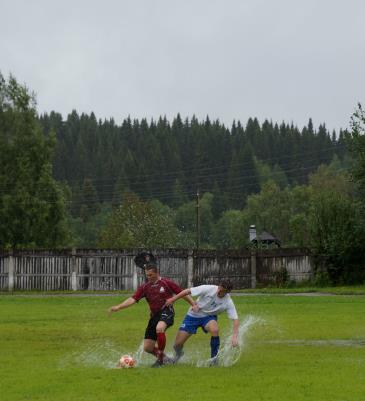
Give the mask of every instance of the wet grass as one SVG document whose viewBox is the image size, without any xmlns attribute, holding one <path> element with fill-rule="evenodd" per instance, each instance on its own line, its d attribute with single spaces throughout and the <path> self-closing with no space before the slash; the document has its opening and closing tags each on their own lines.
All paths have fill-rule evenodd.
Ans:
<svg viewBox="0 0 365 401">
<path fill-rule="evenodd" d="M 241 358 L 231 367 L 198 368 L 190 361 L 209 356 L 209 337 L 199 332 L 187 345 L 185 363 L 160 369 L 151 369 L 147 366 L 153 360 L 144 356 L 144 367 L 128 370 L 112 369 L 121 353 L 135 353 L 140 345 L 148 315 L 144 301 L 129 309 L 110 316 L 105 313 L 108 307 L 120 301 L 121 297 L 29 297 L 13 295 L 0 297 L 0 399 L 6 401 L 31 400 L 85 400 L 89 401 L 102 400 L 163 400 L 269 400 L 358 401 L 365 400 L 365 296 L 333 296 L 309 297 L 267 295 L 240 297 L 234 298 L 240 316 L 244 319 L 249 315 L 261 321 L 250 327 L 244 335 Z M 188 306 L 181 300 L 176 307 L 177 316 L 175 325 L 168 333 L 168 349 L 170 349 L 177 327 Z M 229 320 L 224 315 L 220 320 L 223 339 L 229 331 Z"/>
<path fill-rule="evenodd" d="M 233 292 L 242 293 L 273 294 L 296 294 L 307 293 L 322 294 L 345 295 L 365 295 L 365 285 L 349 286 L 318 287 L 314 286 L 307 285 L 305 286 L 282 287 L 280 288 L 274 287 L 270 287 L 251 289 L 238 290 Z"/>
<path fill-rule="evenodd" d="M 365 295 L 365 285 L 319 287 L 305 283 L 303 284 L 284 287 L 268 287 L 252 289 L 248 289 L 234 290 L 233 293 L 264 294 L 291 294 L 312 293 L 316 293 L 340 295 Z M 61 296 L 74 295 L 108 295 L 113 296 L 131 294 L 133 291 L 103 291 L 86 290 L 78 291 L 57 291 L 21 290 L 17 290 L 12 292 L 4 291 L 0 291 L 0 295 L 40 295 L 38 296 L 47 295 L 57 295 Z"/>
</svg>

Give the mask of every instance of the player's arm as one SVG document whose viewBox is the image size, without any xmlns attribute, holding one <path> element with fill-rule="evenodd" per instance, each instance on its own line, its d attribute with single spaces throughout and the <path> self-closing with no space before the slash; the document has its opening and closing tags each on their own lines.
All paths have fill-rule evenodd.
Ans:
<svg viewBox="0 0 365 401">
<path fill-rule="evenodd" d="M 239 321 L 237 312 L 234 304 L 232 300 L 230 298 L 226 312 L 227 311 L 228 318 L 232 319 L 233 321 L 233 326 L 232 345 L 235 347 L 239 345 L 238 343 L 239 327 Z"/>
<path fill-rule="evenodd" d="M 232 342 L 232 346 L 236 347 L 237 345 L 238 347 L 238 343 L 239 327 L 239 321 L 238 319 L 234 319 L 233 322 L 233 329 Z"/>
<path fill-rule="evenodd" d="M 171 305 L 176 301 L 181 298 L 187 299 L 185 298 L 189 297 L 192 301 L 191 305 L 195 304 L 195 303 L 191 297 L 191 295 L 190 297 L 191 292 L 190 288 L 189 288 L 182 291 L 170 298 L 166 300 L 166 306 Z M 191 303 L 188 301 L 187 301 L 187 302 Z"/>
<path fill-rule="evenodd" d="M 184 290 L 172 297 L 166 300 L 166 302 L 165 306 L 167 306 L 171 305 L 177 300 L 181 298 L 182 298 L 191 305 L 192 309 L 194 312 L 198 312 L 199 308 L 198 305 L 190 295 L 191 293 L 191 288 L 190 290 L 189 288 Z"/>
<path fill-rule="evenodd" d="M 175 295 L 175 296 L 181 294 L 185 291 L 184 295 L 182 295 L 178 298 L 183 298 L 192 308 L 196 308 L 196 303 L 190 295 L 191 291 L 190 289 L 184 290 L 181 289 L 175 282 L 171 281 L 170 280 L 169 285 L 170 289 L 172 290 Z M 167 306 L 171 305 L 174 301 L 172 303 L 168 302 L 166 302 L 165 306 Z"/>
<path fill-rule="evenodd" d="M 121 303 L 117 305 L 113 306 L 109 309 L 109 313 L 117 312 L 118 311 L 127 308 L 131 306 L 137 302 L 133 297 L 130 297 Z"/>
<path fill-rule="evenodd" d="M 182 298 L 193 307 L 197 306 L 196 305 L 196 302 L 194 300 L 190 295 L 187 295 Z"/>
</svg>

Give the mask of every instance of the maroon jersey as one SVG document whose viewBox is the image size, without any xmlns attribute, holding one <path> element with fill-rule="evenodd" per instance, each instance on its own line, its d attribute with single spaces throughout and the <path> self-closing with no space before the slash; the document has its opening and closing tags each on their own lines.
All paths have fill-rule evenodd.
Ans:
<svg viewBox="0 0 365 401">
<path fill-rule="evenodd" d="M 173 295 L 181 292 L 182 288 L 172 281 L 166 278 L 159 278 L 157 282 L 153 283 L 153 284 L 149 282 L 145 283 L 138 288 L 132 297 L 137 301 L 145 297 L 150 307 L 151 313 L 154 314 L 162 309 L 167 299 L 172 297 Z"/>
</svg>

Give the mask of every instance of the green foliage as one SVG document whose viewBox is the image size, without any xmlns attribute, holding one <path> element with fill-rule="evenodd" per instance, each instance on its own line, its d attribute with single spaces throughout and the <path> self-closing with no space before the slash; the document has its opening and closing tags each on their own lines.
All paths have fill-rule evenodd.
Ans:
<svg viewBox="0 0 365 401">
<path fill-rule="evenodd" d="M 157 199 L 175 210 L 177 215 L 173 217 L 177 229 L 184 233 L 184 243 L 194 245 L 196 240 L 196 218 L 195 195 L 198 187 L 202 193 L 213 193 L 211 200 L 201 206 L 201 246 L 212 247 L 214 226 L 226 210 L 243 210 L 250 195 L 258 194 L 265 184 L 272 180 L 277 186 L 281 197 L 271 209 L 257 224 L 273 231 L 287 244 L 306 244 L 308 237 L 308 228 L 305 219 L 306 207 L 300 206 L 300 210 L 294 210 L 293 201 L 284 199 L 291 197 L 291 189 L 299 183 L 306 184 L 309 173 L 314 172 L 321 162 L 330 162 L 338 154 L 337 165 L 343 165 L 346 155 L 344 151 L 344 133 L 341 131 L 338 141 L 334 133 L 330 135 L 322 124 L 316 132 L 311 121 L 300 131 L 292 125 L 283 123 L 279 126 L 266 120 L 261 126 L 257 119 L 249 119 L 245 127 L 237 120 L 229 130 L 218 121 L 211 121 L 208 117 L 201 122 L 194 116 L 183 121 L 180 115 L 176 116 L 171 123 L 164 117 L 151 121 L 126 118 L 119 127 L 113 120 L 98 121 L 93 113 L 80 115 L 73 110 L 64 122 L 58 113 L 46 114 L 39 118 L 46 134 L 54 130 L 58 138 L 54 168 L 55 177 L 69 183 L 73 193 L 71 211 L 73 218 L 81 218 L 84 222 L 97 213 L 101 203 L 117 206 L 123 203 L 123 192 L 132 191 L 146 201 Z M 281 217 L 277 214 L 278 202 L 284 202 L 285 207 Z M 85 193 L 85 183 L 89 180 L 89 193 Z M 261 213 L 257 206 L 249 215 Z M 285 211 L 290 202 L 292 210 Z M 286 224 L 281 223 L 278 218 L 283 218 Z"/>
<path fill-rule="evenodd" d="M 197 204 L 195 200 L 182 205 L 177 209 L 175 217 L 175 223 L 178 230 L 185 233 L 188 239 L 188 243 L 195 246 L 197 233 Z M 213 226 L 213 214 L 212 209 L 213 195 L 210 193 L 205 193 L 199 201 L 200 213 L 200 227 L 201 231 L 200 242 L 201 247 L 208 248 L 211 241 Z"/>
<path fill-rule="evenodd" d="M 299 221 L 301 224 L 305 222 L 305 214 L 308 208 L 308 203 L 309 197 L 306 188 L 295 187 L 292 191 L 288 188 L 281 190 L 275 182 L 269 181 L 264 184 L 260 193 L 248 197 L 247 206 L 244 210 L 248 223 L 256 225 L 257 233 L 265 230 L 276 236 L 282 242 L 283 246 L 292 245 L 299 245 L 303 234 L 305 236 L 306 226 L 304 225 L 300 226 L 302 235 L 300 235 L 297 230 Z"/>
<path fill-rule="evenodd" d="M 227 209 L 227 205 L 226 198 L 224 194 L 221 190 L 217 182 L 215 181 L 212 193 L 213 194 L 212 205 L 212 210 L 213 218 L 216 220 L 220 217 L 223 212 Z"/>
<path fill-rule="evenodd" d="M 179 179 L 176 179 L 174 183 L 173 190 L 173 198 L 171 204 L 172 207 L 176 208 L 180 206 L 188 201 L 188 198 L 181 183 Z"/>
<path fill-rule="evenodd" d="M 91 179 L 85 179 L 81 191 L 81 199 L 79 200 L 80 204 L 80 217 L 84 223 L 94 216 L 99 212 L 100 208 L 99 202 L 98 200 L 98 196 Z"/>
<path fill-rule="evenodd" d="M 259 160 L 256 160 L 257 171 L 259 176 L 259 180 L 261 188 L 266 182 L 271 181 L 275 182 L 281 189 L 283 189 L 288 186 L 288 180 L 286 175 L 283 169 L 277 164 L 274 165 L 272 169 L 270 165 Z"/>
<path fill-rule="evenodd" d="M 346 133 L 346 143 L 348 147 L 353 158 L 352 175 L 354 180 L 358 185 L 360 189 L 361 193 L 361 204 L 362 218 L 365 223 L 365 111 L 359 102 L 357 109 L 353 115 L 351 121 L 352 129 L 350 133 Z"/>
<path fill-rule="evenodd" d="M 163 205 L 159 202 L 145 202 L 140 199 L 133 193 L 123 195 L 124 202 L 113 211 L 106 227 L 101 234 L 99 246 L 105 248 L 159 248 L 182 246 L 184 240 L 183 236 L 173 224 L 173 217 L 168 207 Z"/>
<path fill-rule="evenodd" d="M 242 209 L 246 203 L 247 195 L 258 192 L 260 188 L 259 181 L 259 177 L 256 166 L 252 147 L 250 143 L 246 143 L 244 147 L 239 151 L 233 150 L 230 168 L 228 174 L 227 191 L 229 195 L 229 204 L 231 208 L 238 209 Z"/>
<path fill-rule="evenodd" d="M 360 104 L 353 116 L 351 132 L 329 133 L 323 124 L 316 131 L 311 120 L 301 131 L 292 124 L 274 124 L 266 120 L 261 126 L 257 119 L 249 119 L 245 127 L 237 120 L 229 130 L 218 121 L 206 120 L 199 122 L 195 116 L 184 121 L 177 115 L 170 125 L 165 116 L 151 122 L 127 119 L 119 126 L 112 120 L 97 120 L 94 113 L 79 115 L 74 109 L 63 122 L 61 114 L 53 112 L 37 117 L 35 96 L 11 77 L 7 81 L 0 75 L 0 247 L 53 247 L 69 244 L 80 246 L 131 247 L 192 247 L 196 244 L 197 214 L 195 195 L 198 187 L 203 193 L 200 204 L 201 247 L 236 248 L 247 246 L 249 224 L 255 224 L 259 232 L 265 229 L 278 237 L 284 246 L 309 246 L 323 257 L 317 279 L 333 282 L 364 280 L 361 255 L 364 251 L 365 201 L 365 113 Z M 71 201 L 69 223 L 72 230 L 72 240 L 67 234 L 65 205 Z M 352 168 L 352 182 L 346 171 Z M 124 195 L 131 190 L 137 195 Z M 351 153 L 346 153 L 346 144 Z M 52 175 L 62 183 L 58 184 Z"/>
<path fill-rule="evenodd" d="M 177 115 L 170 124 L 166 117 L 160 117 L 157 122 L 127 118 L 118 127 L 113 119 L 101 121 L 92 113 L 79 115 L 76 111 L 72 111 L 64 122 L 58 113 L 52 112 L 38 118 L 46 134 L 54 130 L 57 136 L 57 143 L 54 167 L 55 179 L 68 182 L 74 192 L 76 187 L 82 187 L 84 180 L 93 176 L 93 183 L 99 202 L 119 204 L 121 191 L 131 190 L 147 201 L 155 198 L 175 208 L 192 199 L 198 187 L 203 192 L 220 193 L 221 205 L 215 205 L 214 217 L 218 218 L 221 213 L 229 208 L 242 209 L 246 203 L 248 195 L 257 193 L 263 183 L 272 180 L 283 190 L 287 185 L 306 184 L 308 174 L 315 171 L 321 163 L 329 163 L 337 154 L 341 162 L 346 158 L 344 135 L 341 131 L 338 140 L 334 134 L 330 134 L 322 124 L 316 132 L 311 121 L 301 131 L 292 125 L 283 124 L 279 126 L 266 120 L 261 127 L 257 119 L 249 119 L 245 128 L 238 120 L 229 130 L 217 120 L 213 122 L 208 117 L 200 123 L 195 116 L 184 121 Z"/>
<path fill-rule="evenodd" d="M 75 217 L 69 216 L 68 223 L 70 228 L 72 241 L 68 245 L 80 248 L 97 248 L 101 231 L 104 230 L 110 218 L 112 211 L 112 207 L 107 204 L 102 204 L 100 209 L 97 213 L 88 217 L 87 220 L 84 220 L 80 217 Z"/>
<path fill-rule="evenodd" d="M 289 274 L 285 266 L 281 266 L 280 269 L 274 272 L 274 278 L 276 286 L 279 288 L 283 287 L 288 285 L 289 279 Z"/>
<path fill-rule="evenodd" d="M 236 249 L 243 248 L 248 246 L 248 229 L 249 225 L 247 222 L 247 217 L 242 211 L 234 210 L 225 211 L 217 222 L 214 229 L 213 240 L 213 244 L 215 248 L 220 249 Z"/>
<path fill-rule="evenodd" d="M 196 201 L 191 201 L 184 204 L 177 208 L 175 216 L 175 223 L 178 229 L 183 232 L 188 233 L 196 233 L 196 218 L 197 213 L 196 208 Z"/>
<path fill-rule="evenodd" d="M 351 127 L 352 129 L 350 133 L 347 133 L 347 144 L 355 159 L 355 163 L 354 174 L 355 178 L 359 180 L 364 187 L 365 181 L 365 111 L 359 102 L 357 109 L 352 116 L 351 123 Z"/>
<path fill-rule="evenodd" d="M 316 174 L 311 175 L 309 179 L 311 192 L 310 210 L 308 217 L 308 221 L 311 233 L 309 243 L 315 253 L 322 255 L 319 265 L 324 264 L 324 271 L 319 272 L 321 282 L 327 281 L 331 283 L 345 282 L 349 283 L 365 281 L 365 274 L 362 268 L 362 255 L 364 251 L 365 228 L 362 222 L 360 202 L 356 195 L 356 187 L 346 172 L 339 172 L 335 162 L 328 166 L 320 166 Z"/>
<path fill-rule="evenodd" d="M 43 134 L 36 117 L 35 98 L 26 87 L 18 84 L 15 78 L 11 76 L 7 82 L 0 73 L 0 188 L 1 192 L 0 201 L 0 247 L 53 247 L 62 246 L 67 241 L 67 231 L 65 223 L 65 201 L 63 192 L 61 188 L 52 177 L 52 156 L 55 145 L 55 136 L 51 132 L 47 137 Z"/>
<path fill-rule="evenodd" d="M 312 198 L 309 218 L 311 230 L 311 245 L 316 254 L 321 255 L 328 275 L 331 283 L 337 284 L 343 282 L 352 282 L 365 279 L 365 274 L 358 275 L 354 266 L 363 261 L 363 256 L 365 236 L 365 231 L 363 225 L 359 224 L 360 220 L 359 208 L 356 204 L 349 196 L 344 193 L 326 190 L 320 192 L 316 192 Z"/>
</svg>

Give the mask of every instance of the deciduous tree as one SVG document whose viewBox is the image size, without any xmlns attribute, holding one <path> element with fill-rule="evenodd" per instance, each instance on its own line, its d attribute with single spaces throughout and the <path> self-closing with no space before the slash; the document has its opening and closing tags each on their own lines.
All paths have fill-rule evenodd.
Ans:
<svg viewBox="0 0 365 401">
<path fill-rule="evenodd" d="M 37 121 L 35 96 L 24 85 L 20 85 L 12 75 L 7 81 L 0 73 L 0 246 L 19 247 L 54 247 L 63 245 L 67 237 L 67 232 L 65 224 L 65 202 L 62 190 L 52 176 L 52 156 L 55 145 L 55 137 L 53 133 L 45 137 Z"/>
</svg>

